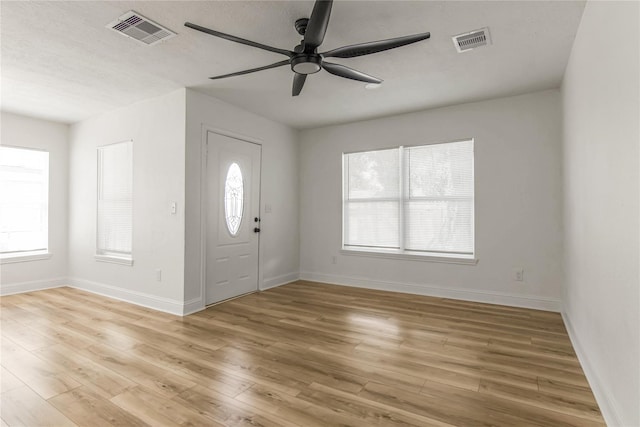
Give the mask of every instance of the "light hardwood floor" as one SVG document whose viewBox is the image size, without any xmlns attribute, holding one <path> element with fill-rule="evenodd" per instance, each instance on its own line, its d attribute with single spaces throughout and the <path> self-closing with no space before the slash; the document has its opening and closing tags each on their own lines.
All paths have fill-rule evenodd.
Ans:
<svg viewBox="0 0 640 427">
<path fill-rule="evenodd" d="M 326 285 L 302 281 L 223 303 L 185 318 L 181 318 L 65 287 L 2 298 L 1 409 L 2 425 L 163 426 L 320 426 L 402 426 L 603 426 L 603 420 L 558 313 Z"/>
</svg>

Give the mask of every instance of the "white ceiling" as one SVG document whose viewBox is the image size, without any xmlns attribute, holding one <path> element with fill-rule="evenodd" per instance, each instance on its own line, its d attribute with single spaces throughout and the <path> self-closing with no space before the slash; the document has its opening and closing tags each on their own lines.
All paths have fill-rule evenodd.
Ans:
<svg viewBox="0 0 640 427">
<path fill-rule="evenodd" d="M 322 51 L 345 45 L 431 31 L 431 39 L 393 50 L 356 58 L 331 60 L 384 79 L 382 87 L 367 91 L 362 83 L 336 77 L 322 71 L 309 77 L 300 97 L 291 98 L 292 72 L 288 66 L 213 82 L 207 77 L 270 64 L 287 57 L 220 39 L 183 27 L 186 21 L 290 51 L 301 39 L 292 25 L 296 19 L 309 16 L 313 1 L 158 1 L 154 2 L 132 1 L 2 1 L 0 10 L 2 110 L 69 123 L 187 86 L 295 128 L 308 128 L 557 87 L 561 81 L 585 1 L 409 1 L 335 1 Z M 145 46 L 105 28 L 107 24 L 131 9 L 178 33 L 176 37 L 154 46 Z M 450 36 L 488 26 L 494 44 L 462 54 L 456 52 Z"/>
</svg>

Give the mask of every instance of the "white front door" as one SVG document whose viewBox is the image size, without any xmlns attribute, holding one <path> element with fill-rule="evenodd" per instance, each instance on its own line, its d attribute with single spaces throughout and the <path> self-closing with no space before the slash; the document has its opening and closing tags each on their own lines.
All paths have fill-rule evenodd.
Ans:
<svg viewBox="0 0 640 427">
<path fill-rule="evenodd" d="M 206 293 L 206 303 L 210 304 L 258 290 L 258 273 L 260 189 L 261 146 L 253 143 L 211 132 L 207 133 L 207 180 Z"/>
</svg>

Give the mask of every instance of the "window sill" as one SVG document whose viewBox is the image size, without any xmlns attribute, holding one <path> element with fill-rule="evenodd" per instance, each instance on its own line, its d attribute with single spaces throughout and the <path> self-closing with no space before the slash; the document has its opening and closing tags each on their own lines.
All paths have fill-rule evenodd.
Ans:
<svg viewBox="0 0 640 427">
<path fill-rule="evenodd" d="M 18 254 L 5 254 L 0 257 L 0 264 L 16 263 L 34 261 L 50 259 L 52 254 L 47 251 L 34 251 L 32 252 L 22 252 Z"/>
<path fill-rule="evenodd" d="M 473 256 L 437 254 L 437 255 L 411 253 L 409 252 L 402 253 L 395 251 L 373 251 L 360 249 L 356 250 L 342 248 L 340 251 L 340 255 L 368 257 L 388 259 L 443 263 L 469 265 L 475 265 L 480 261 Z"/>
<path fill-rule="evenodd" d="M 120 257 L 109 255 L 104 255 L 96 254 L 95 256 L 95 260 L 101 262 L 111 263 L 129 266 L 133 266 L 133 259 L 129 258 Z"/>
</svg>

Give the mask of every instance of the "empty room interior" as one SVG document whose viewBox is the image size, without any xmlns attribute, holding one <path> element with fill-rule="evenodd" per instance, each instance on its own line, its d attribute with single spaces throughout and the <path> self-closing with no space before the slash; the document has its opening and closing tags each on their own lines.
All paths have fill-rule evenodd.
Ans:
<svg viewBox="0 0 640 427">
<path fill-rule="evenodd" d="M 0 161 L 1 426 L 640 426 L 640 1 L 4 1 L 0 3 L 1 138 Z"/>
</svg>

